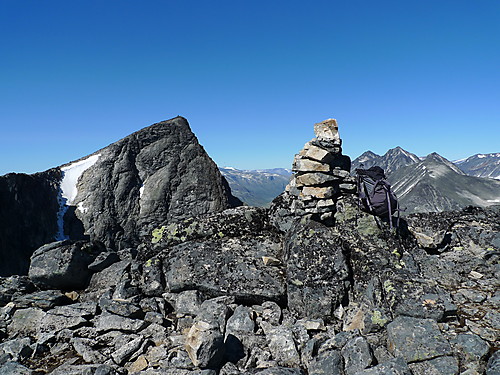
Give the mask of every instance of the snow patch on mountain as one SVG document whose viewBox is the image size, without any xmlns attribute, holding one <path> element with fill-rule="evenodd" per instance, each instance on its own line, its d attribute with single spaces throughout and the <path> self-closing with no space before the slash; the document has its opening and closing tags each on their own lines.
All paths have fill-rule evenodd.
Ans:
<svg viewBox="0 0 500 375">
<path fill-rule="evenodd" d="M 59 205 L 59 210 L 57 216 L 57 220 L 58 230 L 55 239 L 58 241 L 64 240 L 69 238 L 64 232 L 64 216 L 67 211 L 69 206 L 73 204 L 78 192 L 77 187 L 78 180 L 83 173 L 97 162 L 101 155 L 102 154 L 96 154 L 61 168 L 62 178 L 60 185 L 60 191 L 58 199 Z M 78 202 L 77 208 L 84 213 L 89 209 L 83 206 L 83 202 Z"/>
</svg>

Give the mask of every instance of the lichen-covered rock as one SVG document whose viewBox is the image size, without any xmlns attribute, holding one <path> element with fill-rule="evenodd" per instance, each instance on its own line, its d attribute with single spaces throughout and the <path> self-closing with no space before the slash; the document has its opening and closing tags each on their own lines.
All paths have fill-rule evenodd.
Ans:
<svg viewBox="0 0 500 375">
<path fill-rule="evenodd" d="M 387 326 L 388 342 L 388 349 L 396 356 L 402 356 L 408 363 L 422 361 L 452 354 L 451 347 L 449 343 L 441 333 L 436 322 L 430 319 L 420 319 L 409 317 L 401 317 L 397 318 Z"/>
<path fill-rule="evenodd" d="M 379 364 L 369 369 L 357 372 L 355 375 L 413 375 L 407 364 L 402 358 L 397 358 L 397 359 Z"/>
<path fill-rule="evenodd" d="M 451 356 L 442 356 L 444 357 L 439 357 L 425 361 L 411 364 L 409 366 L 414 375 L 457 375 L 459 372 L 458 360 Z"/>
<path fill-rule="evenodd" d="M 262 262 L 262 257 L 268 255 L 280 257 L 281 247 L 272 237 L 244 239 L 231 238 L 200 242 L 190 242 L 174 246 L 168 253 L 168 258 L 164 260 L 164 272 L 167 288 L 170 292 L 179 292 L 189 289 L 196 289 L 213 296 L 228 294 L 243 299 L 258 301 L 268 300 L 283 301 L 285 294 L 284 274 L 281 267 L 267 266 Z"/>
<path fill-rule="evenodd" d="M 341 238 L 335 235 L 331 229 L 313 221 L 306 224 L 299 224 L 291 231 L 291 235 L 285 240 L 287 273 L 287 291 L 289 308 L 300 317 L 330 319 L 334 310 L 340 303 L 347 292 L 349 273 L 347 262 L 343 252 L 342 242 Z"/>
</svg>

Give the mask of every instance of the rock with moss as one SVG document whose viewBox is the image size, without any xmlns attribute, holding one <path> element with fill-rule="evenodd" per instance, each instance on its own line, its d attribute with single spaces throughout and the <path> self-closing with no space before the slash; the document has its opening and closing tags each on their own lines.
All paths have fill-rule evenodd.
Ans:
<svg viewBox="0 0 500 375">
<path fill-rule="evenodd" d="M 349 287 L 349 270 L 346 258 L 343 252 L 342 241 L 341 237 L 336 235 L 331 229 L 314 221 L 309 221 L 303 224 L 299 223 L 290 231 L 288 236 L 285 240 L 286 257 L 285 262 L 287 266 L 287 288 L 288 306 L 297 316 L 314 318 L 331 319 L 333 311 L 338 307 L 345 296 Z"/>
</svg>

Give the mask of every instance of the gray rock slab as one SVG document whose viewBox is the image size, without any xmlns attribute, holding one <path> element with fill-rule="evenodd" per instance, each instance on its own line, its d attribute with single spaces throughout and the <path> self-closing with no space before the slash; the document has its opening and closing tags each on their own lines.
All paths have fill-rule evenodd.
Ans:
<svg viewBox="0 0 500 375">
<path fill-rule="evenodd" d="M 118 331 L 133 333 L 136 333 L 147 327 L 150 324 L 142 320 L 127 318 L 112 314 L 103 314 L 98 316 L 94 320 L 94 325 L 97 331 L 97 332 Z"/>
<path fill-rule="evenodd" d="M 118 300 L 104 297 L 99 300 L 99 305 L 103 310 L 113 314 L 119 315 L 123 317 L 135 319 L 144 317 L 144 312 L 138 305 L 128 301 L 124 300 Z"/>
<path fill-rule="evenodd" d="M 88 267 L 91 271 L 98 272 L 100 272 L 114 263 L 118 262 L 120 259 L 117 253 L 115 252 L 110 251 L 107 251 L 100 253 Z"/>
<path fill-rule="evenodd" d="M 402 358 L 398 358 L 391 361 L 385 362 L 368 369 L 355 373 L 355 375 L 413 375 L 406 362 Z"/>
<path fill-rule="evenodd" d="M 39 332 L 40 326 L 42 322 L 47 314 L 42 310 L 38 308 L 28 308 L 26 309 L 16 310 L 12 317 L 12 321 L 6 329 L 10 336 L 18 335 L 21 336 L 36 336 L 37 332 Z"/>
<path fill-rule="evenodd" d="M 116 375 L 117 373 L 115 369 L 111 366 L 106 364 L 91 364 L 81 365 L 63 364 L 55 369 L 49 374 L 54 375 Z"/>
<path fill-rule="evenodd" d="M 305 224 L 298 224 L 294 229 L 290 237 L 285 239 L 285 244 L 287 271 L 287 284 L 288 308 L 299 317 L 330 319 L 334 310 L 340 303 L 347 291 L 346 285 L 349 275 L 349 269 L 343 252 L 341 239 L 335 235 L 331 229 L 319 223 L 312 222 Z"/>
<path fill-rule="evenodd" d="M 430 319 L 421 319 L 410 317 L 405 317 L 399 316 L 392 322 L 387 325 L 388 343 L 388 349 L 396 356 L 402 356 L 408 363 L 427 360 L 442 356 L 451 355 L 451 347 L 449 343 L 441 333 L 436 322 Z"/>
<path fill-rule="evenodd" d="M 474 334 L 460 334 L 451 341 L 460 352 L 464 355 L 467 360 L 480 360 L 486 357 L 489 352 L 490 348 L 489 344 L 484 340 L 480 337 Z"/>
<path fill-rule="evenodd" d="M 356 337 L 349 340 L 342 349 L 341 353 L 344 360 L 345 368 L 344 372 L 348 375 L 352 375 L 361 370 L 368 368 L 371 364 L 373 360 L 372 352 L 369 344 L 364 337 Z"/>
<path fill-rule="evenodd" d="M 500 350 L 497 350 L 490 358 L 488 361 L 486 371 L 486 375 L 500 375 Z"/>
<path fill-rule="evenodd" d="M 245 372 L 242 374 L 247 375 L 253 374 L 258 375 L 304 375 L 304 372 L 299 368 L 292 368 L 282 367 L 276 366 L 278 367 L 272 367 L 261 370 L 259 370 L 255 372 Z"/>
<path fill-rule="evenodd" d="M 413 375 L 457 375 L 459 372 L 459 366 L 458 361 L 456 358 L 449 356 L 445 356 L 436 358 L 426 361 L 415 363 L 410 364 L 409 367 L 413 373 Z"/>
<path fill-rule="evenodd" d="M 331 350 L 320 354 L 311 361 L 308 367 L 308 375 L 343 375 L 343 367 L 342 358 L 340 352 L 335 350 Z"/>
<path fill-rule="evenodd" d="M 179 292 L 189 289 L 196 289 L 211 295 L 227 295 L 259 301 L 268 300 L 283 301 L 286 292 L 283 271 L 278 267 L 265 266 L 262 260 L 262 256 L 272 256 L 277 257 L 280 250 L 280 244 L 273 239 L 253 237 L 245 239 L 237 238 L 230 238 L 217 241 L 193 242 L 181 244 L 173 247 L 164 263 L 164 271 L 167 287 L 170 292 Z"/>
<path fill-rule="evenodd" d="M 73 242 L 69 241 L 62 241 L 43 246 L 35 251 L 32 256 L 28 275 L 33 282 L 40 287 L 49 289 L 72 290 L 84 289 L 87 285 L 93 272 L 88 269 L 88 265 L 92 263 L 96 256 L 104 249 L 102 245 L 98 243 L 82 241 Z"/>
<path fill-rule="evenodd" d="M 53 307 L 67 304 L 73 301 L 64 294 L 58 290 L 46 290 L 23 295 L 16 296 L 11 300 L 16 304 L 16 308 L 38 307 L 44 310 L 52 309 Z"/>
<path fill-rule="evenodd" d="M 3 375 L 33 375 L 36 373 L 35 372 L 28 368 L 17 362 L 11 361 L 1 365 L 0 372 Z"/>
</svg>

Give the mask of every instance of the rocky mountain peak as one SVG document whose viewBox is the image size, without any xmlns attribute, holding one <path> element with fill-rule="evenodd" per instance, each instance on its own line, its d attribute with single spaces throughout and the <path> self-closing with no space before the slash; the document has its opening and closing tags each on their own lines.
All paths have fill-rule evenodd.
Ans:
<svg viewBox="0 0 500 375">
<path fill-rule="evenodd" d="M 0 192 L 3 199 L 2 214 L 25 207 L 22 217 L 14 219 L 12 215 L 1 215 L 0 238 L 7 238 L 0 246 L 0 275 L 15 272 L 26 273 L 30 255 L 37 247 L 55 240 L 69 239 L 74 240 L 97 239 L 113 250 L 137 246 L 140 242 L 141 233 L 149 233 L 159 222 L 183 220 L 193 215 L 216 212 L 242 203 L 231 194 L 228 183 L 221 175 L 217 167 L 204 150 L 191 130 L 186 119 L 179 116 L 170 120 L 160 122 L 140 130 L 88 156 L 49 171 L 31 176 L 0 176 Z M 10 251 L 24 256 L 12 258 L 21 264 L 22 272 L 7 261 Z M 33 224 L 19 224 L 29 217 Z M 16 193 L 21 188 L 22 194 Z M 32 219 L 40 216 L 38 221 Z"/>
</svg>

